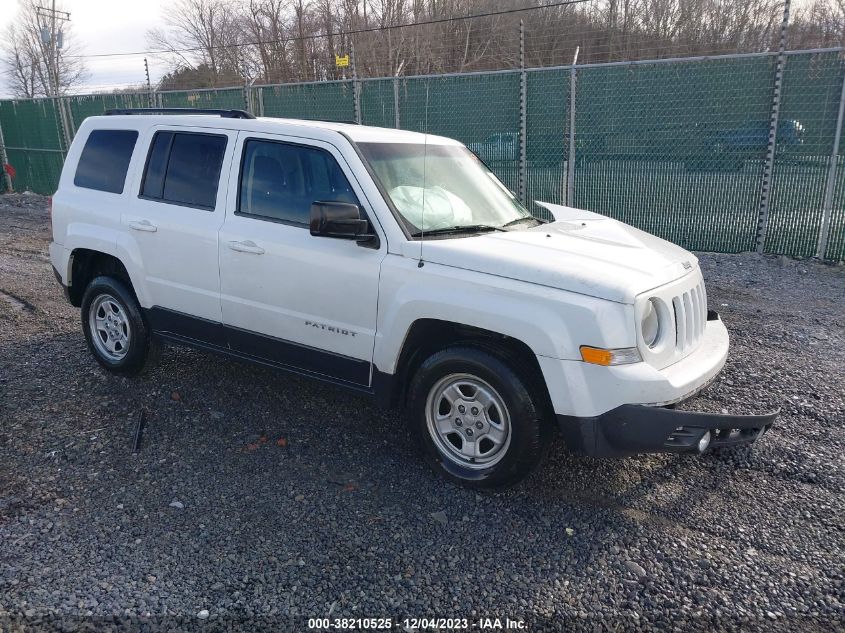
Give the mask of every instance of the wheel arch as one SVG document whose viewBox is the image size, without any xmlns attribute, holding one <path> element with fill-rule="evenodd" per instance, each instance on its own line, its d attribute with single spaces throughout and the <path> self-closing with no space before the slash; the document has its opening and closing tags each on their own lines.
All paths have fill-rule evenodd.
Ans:
<svg viewBox="0 0 845 633">
<path fill-rule="evenodd" d="M 71 251 L 69 263 L 68 292 L 71 303 L 76 307 L 80 307 L 82 303 L 82 298 L 89 283 L 98 276 L 104 275 L 116 278 L 125 283 L 131 292 L 135 295 L 135 288 L 130 275 L 125 265 L 116 255 L 91 248 L 79 247 Z"/>
<path fill-rule="evenodd" d="M 526 377 L 526 386 L 531 389 L 548 414 L 552 412 L 549 390 L 535 353 L 526 343 L 514 337 L 491 330 L 435 318 L 419 318 L 412 323 L 407 331 L 400 350 L 394 373 L 389 381 L 390 385 L 380 395 L 380 401 L 389 406 L 403 408 L 406 403 L 410 381 L 423 361 L 433 354 L 449 347 L 460 346 L 472 347 L 490 353 L 509 365 L 519 374 Z"/>
</svg>

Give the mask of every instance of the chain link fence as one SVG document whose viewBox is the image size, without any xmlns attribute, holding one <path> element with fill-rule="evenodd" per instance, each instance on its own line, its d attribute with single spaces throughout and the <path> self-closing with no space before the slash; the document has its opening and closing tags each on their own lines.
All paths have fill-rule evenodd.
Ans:
<svg viewBox="0 0 845 633">
<path fill-rule="evenodd" d="M 775 57 L 744 58 L 585 67 L 578 72 L 576 102 L 576 152 L 574 206 L 596 209 L 690 249 L 731 252 L 754 250 L 759 208 L 760 186 L 769 131 Z"/>
<path fill-rule="evenodd" d="M 260 116 L 352 122 L 439 134 L 459 139 L 481 157 L 536 215 L 549 217 L 537 200 L 586 208 L 624 221 L 693 250 L 733 252 L 752 251 L 845 260 L 845 147 L 837 142 L 841 131 L 845 73 L 842 48 L 786 53 L 781 91 L 775 90 L 777 53 L 760 53 L 699 58 L 670 59 L 410 77 L 351 79 L 295 84 L 127 94 L 108 94 L 49 99 L 0 101 L 0 159 L 14 167 L 14 189 L 50 194 L 55 188 L 69 141 L 84 118 L 111 108 L 155 106 L 169 107 L 246 109 Z"/>
<path fill-rule="evenodd" d="M 66 152 L 66 141 L 62 132 L 56 99 L 46 98 L 33 100 L 0 101 L 0 128 L 3 140 L 3 145 L 0 160 L 12 168 L 8 170 L 15 175 L 12 184 L 16 189 L 34 191 L 40 193 L 52 193 L 56 186 Z M 8 184 L 8 179 L 4 179 L 4 184 Z"/>
</svg>

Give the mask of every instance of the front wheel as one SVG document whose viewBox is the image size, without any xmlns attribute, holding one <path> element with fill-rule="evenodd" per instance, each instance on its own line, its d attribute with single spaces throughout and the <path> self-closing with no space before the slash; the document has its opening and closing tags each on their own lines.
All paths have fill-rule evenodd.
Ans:
<svg viewBox="0 0 845 633">
<path fill-rule="evenodd" d="M 426 459 L 432 467 L 452 480 L 471 487 L 486 488 L 510 485 L 522 479 L 540 462 L 548 439 L 549 426 L 544 419 L 539 399 L 507 362 L 488 352 L 470 347 L 454 347 L 435 353 L 424 361 L 414 377 L 409 394 L 409 410 L 413 431 Z"/>
</svg>

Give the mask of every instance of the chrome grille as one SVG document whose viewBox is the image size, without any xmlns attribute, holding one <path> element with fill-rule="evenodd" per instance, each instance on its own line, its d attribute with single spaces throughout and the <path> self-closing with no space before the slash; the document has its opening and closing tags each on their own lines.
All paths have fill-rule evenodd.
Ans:
<svg viewBox="0 0 845 633">
<path fill-rule="evenodd" d="M 674 312 L 676 328 L 676 347 L 678 352 L 683 353 L 695 347 L 703 335 L 707 319 L 707 300 L 705 287 L 702 280 L 697 285 L 680 294 L 673 297 L 672 302 Z"/>
</svg>

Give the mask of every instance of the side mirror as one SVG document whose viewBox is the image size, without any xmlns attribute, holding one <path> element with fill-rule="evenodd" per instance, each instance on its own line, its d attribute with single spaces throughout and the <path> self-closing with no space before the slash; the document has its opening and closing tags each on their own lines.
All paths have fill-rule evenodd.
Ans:
<svg viewBox="0 0 845 633">
<path fill-rule="evenodd" d="M 311 205 L 310 214 L 310 233 L 314 236 L 318 236 L 354 240 L 359 242 L 372 241 L 376 237 L 371 231 L 369 221 L 363 217 L 359 206 L 351 203 L 323 201 L 316 201 Z"/>
</svg>

